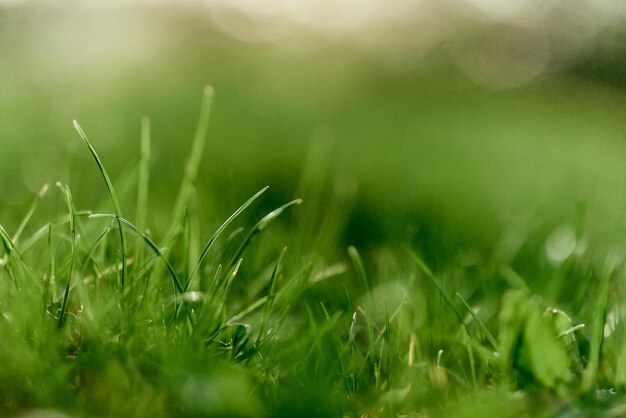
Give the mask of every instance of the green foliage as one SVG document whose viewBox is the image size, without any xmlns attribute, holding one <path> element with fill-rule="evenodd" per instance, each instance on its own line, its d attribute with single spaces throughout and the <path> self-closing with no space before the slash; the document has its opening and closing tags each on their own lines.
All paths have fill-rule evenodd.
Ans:
<svg viewBox="0 0 626 418">
<path fill-rule="evenodd" d="M 325 188 L 321 171 L 326 170 L 317 148 L 300 181 L 300 193 L 310 200 L 291 199 L 285 204 L 273 202 L 266 186 L 231 209 L 231 215 L 211 220 L 212 230 L 201 224 L 195 197 L 206 180 L 198 176 L 206 139 L 213 92 L 207 88 L 192 149 L 170 219 L 158 222 L 151 218 L 151 140 L 147 118 L 142 124 L 140 152 L 136 168 L 114 182 L 81 127 L 75 126 L 99 168 L 114 212 L 77 210 L 82 204 L 65 185 L 55 194 L 43 187 L 26 210 L 13 235 L 0 226 L 0 365 L 0 416 L 62 413 L 72 416 L 313 417 L 464 416 L 578 416 L 606 410 L 617 417 L 625 404 L 621 391 L 626 385 L 626 356 L 623 320 L 624 266 L 618 255 L 598 259 L 583 248 L 575 250 L 581 239 L 567 226 L 536 238 L 527 230 L 525 244 L 489 247 L 444 246 L 441 252 L 431 252 L 424 234 L 404 240 L 400 249 L 395 243 L 359 249 L 350 245 L 342 252 L 341 232 L 353 201 L 345 188 Z M 121 202 L 136 201 L 136 221 L 123 217 Z M 33 226 L 39 207 L 46 207 L 44 225 Z"/>
</svg>

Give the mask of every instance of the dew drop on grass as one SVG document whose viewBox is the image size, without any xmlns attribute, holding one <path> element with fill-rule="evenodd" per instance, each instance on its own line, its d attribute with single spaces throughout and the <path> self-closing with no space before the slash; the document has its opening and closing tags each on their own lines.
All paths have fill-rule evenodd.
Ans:
<svg viewBox="0 0 626 418">
<path fill-rule="evenodd" d="M 554 230 L 548 237 L 545 244 L 546 255 L 549 261 L 554 264 L 559 264 L 566 260 L 574 251 L 576 247 L 576 238 L 572 229 L 567 227 L 561 227 Z"/>
</svg>

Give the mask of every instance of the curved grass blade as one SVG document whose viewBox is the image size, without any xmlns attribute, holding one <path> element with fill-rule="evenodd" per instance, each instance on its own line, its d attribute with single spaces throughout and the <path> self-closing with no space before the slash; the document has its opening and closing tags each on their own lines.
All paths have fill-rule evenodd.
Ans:
<svg viewBox="0 0 626 418">
<path fill-rule="evenodd" d="M 185 285 L 185 292 L 200 267 L 202 262 L 213 245 L 216 240 L 230 223 L 268 189 L 268 186 L 266 186 L 250 198 L 233 213 L 216 231 L 207 242 L 201 252 L 197 262 L 192 269 Z"/>
<path fill-rule="evenodd" d="M 127 247 L 124 226 L 121 210 L 113 185 L 107 172 L 94 148 L 88 139 L 86 135 L 76 120 L 74 120 L 73 124 L 79 135 L 93 156 L 103 177 L 107 188 L 111 197 L 117 217 L 120 238 L 122 265 L 120 281 L 121 288 L 124 289 L 125 280 L 127 273 L 127 264 L 126 260 L 127 256 Z"/>
<path fill-rule="evenodd" d="M 168 271 L 172 279 L 176 291 L 180 293 L 184 293 L 183 287 L 174 269 L 161 250 L 148 236 L 139 230 L 131 223 L 129 221 L 114 214 L 91 214 L 89 218 L 112 218 L 116 219 L 121 223 L 128 227 L 131 231 L 142 238 L 155 253 L 165 264 Z"/>
<path fill-rule="evenodd" d="M 353 246 L 349 246 L 347 251 L 354 266 L 359 283 L 361 287 L 363 294 L 367 294 L 370 290 L 369 284 L 362 260 L 362 259 L 357 249 Z"/>
<path fill-rule="evenodd" d="M 249 244 L 254 237 L 256 235 L 265 229 L 269 224 L 286 210 L 302 203 L 302 199 L 296 199 L 274 210 L 261 219 L 250 231 L 229 263 L 225 271 L 229 271 L 237 262 L 239 260 Z"/>
</svg>

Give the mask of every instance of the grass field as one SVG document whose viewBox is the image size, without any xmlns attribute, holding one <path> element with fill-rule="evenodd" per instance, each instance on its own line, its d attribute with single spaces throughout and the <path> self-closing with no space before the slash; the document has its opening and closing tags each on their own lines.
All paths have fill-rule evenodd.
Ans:
<svg viewBox="0 0 626 418">
<path fill-rule="evenodd" d="M 581 74 L 556 74 L 521 88 L 502 91 L 475 86 L 433 56 L 434 68 L 396 73 L 345 46 L 319 39 L 272 45 L 241 45 L 194 23 L 177 32 L 187 21 L 146 16 L 170 28 L 157 46 L 134 50 L 137 35 L 110 46 L 108 21 L 75 11 L 57 18 L 71 35 L 55 37 L 57 26 L 45 26 L 51 16 L 0 12 L 0 36 L 15 41 L 0 46 L 0 417 L 164 416 L 217 417 L 527 417 L 626 416 L 626 334 L 623 322 L 626 186 L 626 98 L 618 89 Z M 136 26 L 130 17 L 120 30 Z"/>
</svg>

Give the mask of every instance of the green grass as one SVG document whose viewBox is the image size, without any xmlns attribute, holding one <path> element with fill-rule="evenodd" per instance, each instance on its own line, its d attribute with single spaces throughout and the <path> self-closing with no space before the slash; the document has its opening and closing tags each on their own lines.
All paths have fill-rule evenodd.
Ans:
<svg viewBox="0 0 626 418">
<path fill-rule="evenodd" d="M 230 208 L 231 216 L 211 220 L 212 231 L 203 226 L 205 203 L 196 196 L 208 181 L 200 175 L 200 163 L 219 164 L 204 150 L 222 146 L 207 137 L 214 92 L 209 87 L 204 93 L 198 125 L 176 197 L 155 207 L 150 202 L 150 192 L 162 186 L 153 175 L 150 122 L 143 119 L 136 164 L 117 179 L 107 174 L 107 160 L 98 156 L 99 139 L 89 139 L 75 121 L 75 127 L 96 163 L 90 168 L 105 180 L 87 186 L 100 191 L 102 203 L 90 209 L 72 196 L 72 182 L 55 189 L 42 188 L 22 214 L 11 213 L 14 231 L 0 227 L 0 416 L 23 416 L 36 410 L 49 417 L 56 411 L 72 416 L 348 417 L 427 416 L 622 416 L 626 403 L 626 331 L 624 327 L 624 261 L 619 246 L 600 257 L 593 250 L 594 241 L 585 242 L 579 217 L 551 231 L 518 225 L 492 245 L 478 246 L 419 233 L 362 250 L 342 243 L 346 220 L 353 213 L 354 197 L 347 185 L 328 187 L 328 148 L 322 140 L 313 146 L 299 182 L 298 199 L 263 204 L 268 188 L 258 183 L 256 193 L 233 202 L 216 193 L 209 197 Z M 151 218 L 154 211 L 171 213 L 168 220 Z M 124 154 L 136 152 L 130 147 L 116 150 Z M 134 207 L 122 207 L 121 202 L 135 202 Z"/>
</svg>

